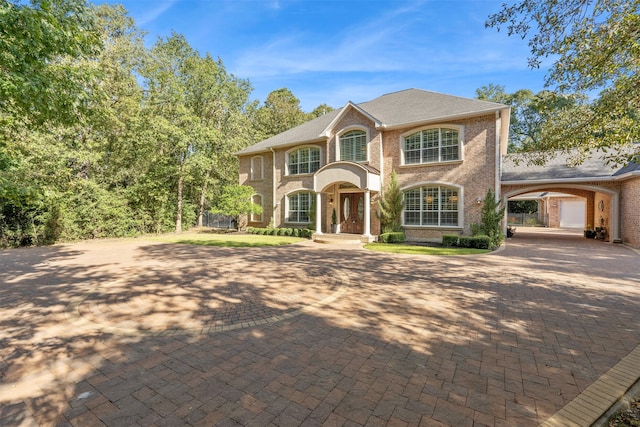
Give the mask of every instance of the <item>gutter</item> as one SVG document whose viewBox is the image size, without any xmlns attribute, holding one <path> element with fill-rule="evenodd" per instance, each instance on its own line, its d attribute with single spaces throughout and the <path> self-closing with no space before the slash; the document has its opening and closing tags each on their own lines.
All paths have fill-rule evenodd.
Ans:
<svg viewBox="0 0 640 427">
<path fill-rule="evenodd" d="M 515 180 L 509 181 L 502 180 L 500 185 L 510 185 L 533 184 L 551 184 L 574 183 L 581 183 L 599 181 L 615 181 L 619 180 L 614 178 L 613 180 L 611 176 L 607 176 L 603 177 L 598 177 L 576 178 L 543 179 L 538 179 L 534 180 L 530 179 Z"/>
<path fill-rule="evenodd" d="M 392 130 L 431 124 L 434 123 L 441 123 L 448 120 L 456 120 L 474 117 L 479 117 L 493 113 L 498 113 L 505 108 L 503 105 L 502 107 L 486 110 L 477 111 L 453 115 L 441 116 L 413 122 L 395 124 L 393 125 L 381 124 L 375 128 L 385 130 Z"/>
<path fill-rule="evenodd" d="M 276 161 L 275 156 L 276 154 L 274 149 L 271 146 L 269 149 L 272 154 L 272 217 L 274 226 L 279 226 L 275 222 L 276 200 Z"/>
</svg>

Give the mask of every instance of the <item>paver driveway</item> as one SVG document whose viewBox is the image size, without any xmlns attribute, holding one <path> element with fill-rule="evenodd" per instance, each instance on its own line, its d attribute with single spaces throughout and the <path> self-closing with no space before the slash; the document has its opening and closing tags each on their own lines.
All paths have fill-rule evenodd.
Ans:
<svg viewBox="0 0 640 427">
<path fill-rule="evenodd" d="M 134 242 L 97 242 L 41 248 L 0 251 L 0 425 L 110 425 L 371 425 L 534 426 L 547 419 L 640 344 L 640 255 L 626 247 L 582 239 L 527 235 L 519 231 L 502 252 L 476 257 L 422 257 L 386 254 L 307 243 L 287 247 L 244 249 Z"/>
</svg>

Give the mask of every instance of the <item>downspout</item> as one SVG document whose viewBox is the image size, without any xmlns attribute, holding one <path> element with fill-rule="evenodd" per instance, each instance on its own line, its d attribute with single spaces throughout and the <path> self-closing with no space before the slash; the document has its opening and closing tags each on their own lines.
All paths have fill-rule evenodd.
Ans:
<svg viewBox="0 0 640 427">
<path fill-rule="evenodd" d="M 272 154 L 272 216 L 274 227 L 278 227 L 280 224 L 275 224 L 275 216 L 277 204 L 276 197 L 276 170 L 275 151 L 271 146 L 269 149 Z"/>
<path fill-rule="evenodd" d="M 495 190 L 495 195 L 500 197 L 500 200 L 502 200 L 503 206 L 507 206 L 507 200 L 502 196 L 501 187 L 502 160 L 501 139 L 503 132 L 503 124 L 502 113 L 507 110 L 501 110 L 495 112 L 496 118 L 495 155 L 495 180 L 494 184 Z M 502 231 L 505 236 L 507 233 L 508 216 L 507 209 L 505 209 L 503 217 Z"/>
<path fill-rule="evenodd" d="M 379 148 L 380 154 L 379 152 L 380 162 L 380 171 L 381 189 L 384 188 L 384 160 L 383 139 L 383 130 L 380 130 L 380 143 Z"/>
</svg>

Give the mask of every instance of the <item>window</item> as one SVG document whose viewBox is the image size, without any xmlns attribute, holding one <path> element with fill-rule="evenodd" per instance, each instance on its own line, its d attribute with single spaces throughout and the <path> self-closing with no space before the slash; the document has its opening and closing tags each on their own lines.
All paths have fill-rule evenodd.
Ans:
<svg viewBox="0 0 640 427">
<path fill-rule="evenodd" d="M 264 208 L 263 205 L 263 200 L 262 195 L 258 194 L 254 194 L 251 199 L 254 204 L 258 205 L 261 209 L 259 214 L 253 213 L 251 214 L 250 219 L 251 222 L 262 222 L 263 220 L 263 215 L 262 213 Z"/>
<path fill-rule="evenodd" d="M 339 137 L 340 153 L 340 160 L 359 162 L 367 160 L 367 153 L 366 132 L 361 130 L 352 130 L 345 133 Z"/>
<path fill-rule="evenodd" d="M 320 149 L 313 147 L 305 147 L 289 153 L 288 156 L 288 174 L 290 175 L 315 173 L 320 167 Z"/>
<path fill-rule="evenodd" d="M 425 186 L 406 191 L 404 194 L 406 203 L 404 214 L 404 225 L 455 227 L 459 226 L 459 194 L 457 189 L 443 186 Z"/>
<path fill-rule="evenodd" d="M 262 180 L 263 178 L 263 157 L 261 156 L 256 156 L 251 158 L 251 180 Z"/>
<path fill-rule="evenodd" d="M 287 196 L 287 213 L 286 220 L 287 222 L 302 223 L 309 223 L 310 221 L 311 209 L 313 197 L 313 193 L 309 192 L 300 192 Z"/>
<path fill-rule="evenodd" d="M 460 148 L 459 130 L 452 128 L 430 128 L 408 135 L 403 138 L 404 164 L 415 164 L 454 161 L 461 159 Z"/>
</svg>

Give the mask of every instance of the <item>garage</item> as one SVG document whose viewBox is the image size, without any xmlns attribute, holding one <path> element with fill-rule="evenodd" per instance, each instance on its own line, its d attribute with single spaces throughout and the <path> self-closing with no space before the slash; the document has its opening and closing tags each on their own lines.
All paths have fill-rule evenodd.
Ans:
<svg viewBox="0 0 640 427">
<path fill-rule="evenodd" d="M 584 228 L 586 219 L 586 201 L 584 200 L 570 201 L 564 200 L 560 202 L 560 228 Z"/>
</svg>

